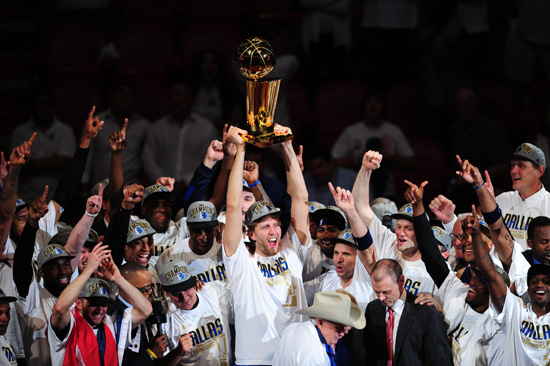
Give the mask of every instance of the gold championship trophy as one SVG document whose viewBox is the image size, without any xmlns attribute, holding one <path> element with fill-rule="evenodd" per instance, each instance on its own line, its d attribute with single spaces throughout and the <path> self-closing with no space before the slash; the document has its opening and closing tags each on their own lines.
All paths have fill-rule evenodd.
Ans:
<svg viewBox="0 0 550 366">
<path fill-rule="evenodd" d="M 248 139 L 248 143 L 262 148 L 293 139 L 293 134 L 283 135 L 274 133 L 273 118 L 277 101 L 280 82 L 280 78 L 274 79 L 264 79 L 273 69 L 276 62 L 276 58 L 269 42 L 258 37 L 253 37 L 242 42 L 238 48 L 235 57 L 235 63 L 238 69 L 246 79 L 246 89 L 247 97 L 246 101 L 247 121 L 249 128 Z"/>
</svg>

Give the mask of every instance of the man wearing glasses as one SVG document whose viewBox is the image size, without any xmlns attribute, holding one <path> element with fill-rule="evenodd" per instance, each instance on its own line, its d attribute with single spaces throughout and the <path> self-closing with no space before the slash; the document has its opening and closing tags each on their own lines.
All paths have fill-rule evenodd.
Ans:
<svg viewBox="0 0 550 366">
<path fill-rule="evenodd" d="M 187 226 L 191 236 L 164 251 L 158 260 L 157 269 L 167 262 L 171 259 L 178 259 L 183 261 L 188 264 L 192 275 L 202 282 L 222 281 L 227 283 L 227 278 L 221 250 L 222 246 L 215 238 L 215 230 L 218 225 L 217 214 L 214 204 L 208 201 L 196 201 L 189 206 L 187 210 Z"/>
</svg>

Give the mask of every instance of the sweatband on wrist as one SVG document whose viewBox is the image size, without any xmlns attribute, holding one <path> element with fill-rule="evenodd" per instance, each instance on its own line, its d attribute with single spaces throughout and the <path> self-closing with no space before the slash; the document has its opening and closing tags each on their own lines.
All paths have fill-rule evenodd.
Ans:
<svg viewBox="0 0 550 366">
<path fill-rule="evenodd" d="M 157 359 L 158 358 L 155 353 L 150 350 L 151 349 L 146 349 L 147 352 L 152 356 L 153 356 L 154 359 Z"/>
<path fill-rule="evenodd" d="M 367 231 L 367 232 L 363 237 L 357 238 L 354 237 L 357 247 L 358 250 L 365 250 L 369 248 L 373 243 L 373 239 L 370 233 L 370 231 Z"/>
<path fill-rule="evenodd" d="M 97 217 L 99 213 L 99 212 L 95 214 L 91 214 L 86 211 L 86 215 L 88 215 L 90 217 Z"/>
<path fill-rule="evenodd" d="M 249 188 L 253 187 L 259 184 L 260 182 L 260 180 L 257 180 L 255 183 L 251 184 L 248 185 Z"/>
<path fill-rule="evenodd" d="M 492 211 L 487 213 L 483 212 L 482 213 L 483 216 L 488 225 L 492 225 L 502 217 L 502 213 L 497 203 L 497 207 Z"/>
<path fill-rule="evenodd" d="M 484 186 L 485 186 L 486 182 L 481 183 L 483 184 L 477 185 L 479 186 L 474 185 L 473 188 L 477 190 L 478 189 Z"/>
</svg>

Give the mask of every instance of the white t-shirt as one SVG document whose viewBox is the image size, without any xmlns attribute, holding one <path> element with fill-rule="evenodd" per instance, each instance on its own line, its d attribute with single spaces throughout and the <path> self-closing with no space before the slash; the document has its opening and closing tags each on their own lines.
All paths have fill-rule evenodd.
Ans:
<svg viewBox="0 0 550 366">
<path fill-rule="evenodd" d="M 223 260 L 222 245 L 214 239 L 213 245 L 209 251 L 203 255 L 194 254 L 189 245 L 190 238 L 186 238 L 182 243 L 177 243 L 163 252 L 159 258 L 156 266 L 158 271 L 162 265 L 171 259 L 177 259 L 182 260 L 188 264 L 191 274 L 197 277 L 197 279 L 205 282 L 220 281 L 227 282 L 227 277 Z"/>
<path fill-rule="evenodd" d="M 382 259 L 386 258 L 393 259 L 399 262 L 403 269 L 403 274 L 405 278 L 405 282 L 404 286 L 407 292 L 413 295 L 417 295 L 421 293 L 434 293 L 436 286 L 426 269 L 424 262 L 420 260 L 413 262 L 404 260 L 397 248 L 396 234 L 383 225 L 376 216 L 372 219 L 369 230 L 373 239 L 373 244 L 375 247 L 377 258 Z"/>
<path fill-rule="evenodd" d="M 527 228 L 530 221 L 537 216 L 545 216 L 550 217 L 550 194 L 543 186 L 539 191 L 526 199 L 522 200 L 518 191 L 514 191 L 504 192 L 495 198 L 502 212 L 503 221 L 510 231 L 515 241 L 519 243 L 524 250 L 528 249 L 527 242 Z"/>
<path fill-rule="evenodd" d="M 51 238 L 58 233 L 57 226 L 55 220 L 57 214 L 56 211 L 54 202 L 50 201 L 48 205 L 48 211 L 45 216 L 40 219 L 38 223 L 38 229 L 36 234 L 35 245 L 33 255 L 33 260 L 36 260 L 40 251 L 47 246 Z"/>
<path fill-rule="evenodd" d="M 27 366 L 40 366 L 51 365 L 50 353 L 46 331 L 57 297 L 53 296 L 50 292 L 37 283 L 34 277 L 30 285 L 28 294 L 26 298 L 19 297 L 15 304 L 19 322 L 21 329 L 27 362 Z"/>
<path fill-rule="evenodd" d="M 531 265 L 523 255 L 523 249 L 519 243 L 514 242 L 514 246 L 512 254 L 512 261 L 510 267 L 508 271 L 508 275 L 510 279 L 510 283 L 515 283 L 516 288 L 516 292 L 520 297 L 527 292 L 528 286 L 527 281 L 527 277 L 528 271 Z M 502 268 L 502 264 L 499 260 L 500 267 Z"/>
<path fill-rule="evenodd" d="M 75 319 L 72 311 L 79 311 L 73 306 L 69 312 L 70 314 L 70 328 L 64 339 L 60 340 L 53 329 L 50 322 L 48 322 L 48 336 L 50 349 L 52 360 L 52 366 L 58 365 L 62 365 L 64 359 L 69 338 L 72 332 L 78 331 L 75 327 Z M 105 315 L 103 322 L 104 326 L 109 329 L 116 341 L 116 336 L 114 326 L 109 316 Z M 78 344 L 76 346 L 76 355 L 77 365 L 73 366 L 90 366 L 84 364 Z M 131 326 L 130 328 L 125 330 L 130 333 L 123 337 L 122 334 L 119 340 L 127 340 L 131 338 Z M 127 308 L 125 311 L 125 317 L 129 317 L 131 325 L 131 308 Z M 127 344 L 119 341 L 118 348 L 126 348 Z M 118 364 L 122 365 L 122 359 L 118 356 Z M 97 334 L 97 328 L 92 330 L 96 336 Z"/>
<path fill-rule="evenodd" d="M 473 310 L 465 301 L 469 286 L 458 279 L 455 272 L 450 271 L 439 289 L 436 289 L 435 294 L 442 302 L 445 313 L 445 321 L 450 324 L 448 329 L 452 344 L 453 360 L 455 365 L 472 366 L 483 364 L 494 365 L 500 365 L 502 361 L 502 356 L 504 352 L 505 338 L 504 334 L 498 325 L 491 316 L 487 309 L 484 313 L 479 313 Z"/>
<path fill-rule="evenodd" d="M 358 305 L 364 313 L 369 302 L 377 298 L 372 288 L 370 276 L 358 257 L 356 257 L 355 268 L 351 284 L 347 287 L 343 289 L 340 279 L 335 270 L 332 270 L 323 274 L 316 279 L 304 283 L 304 286 L 308 303 L 311 307 L 313 303 L 315 293 L 323 291 L 335 291 L 339 289 L 342 289 L 350 293 L 356 298 Z"/>
<path fill-rule="evenodd" d="M 526 304 L 518 297 L 512 294 L 508 288 L 502 312 L 500 313 L 494 308 L 494 304 L 490 303 L 490 314 L 501 327 L 506 337 L 506 344 L 504 350 L 502 365 L 532 365 L 541 366 L 550 364 L 550 312 L 539 317 L 534 313 L 530 304 Z"/>
<path fill-rule="evenodd" d="M 314 324 L 310 321 L 306 321 L 302 323 L 296 323 L 289 325 L 282 335 L 279 346 L 273 359 L 273 366 L 293 366 L 297 365 L 304 366 L 330 366 L 331 363 L 325 348 L 320 339 Z"/>
<path fill-rule="evenodd" d="M 11 345 L 9 341 L 3 336 L 0 336 L 0 346 L 2 349 L 2 354 L 0 357 L 0 366 L 17 366 L 17 359 L 15 350 Z"/>
<path fill-rule="evenodd" d="M 17 316 L 17 312 L 14 305 L 10 305 L 10 314 L 11 318 L 5 336 L 15 351 L 19 358 L 25 358 L 24 350 L 20 328 Z M 13 265 L 13 259 L 8 262 L 11 264 L 4 263 L 0 263 L 0 288 L 9 296 L 17 297 L 16 288 L 13 279 L 13 270 L 10 265 Z M 4 251 L 4 257 L 13 258 L 15 251 L 15 245 L 12 240 L 8 236 Z"/>
<path fill-rule="evenodd" d="M 320 246 L 316 239 L 308 251 L 306 259 L 304 263 L 303 275 L 303 279 L 304 283 L 308 281 L 313 280 L 317 278 L 322 274 L 335 269 L 334 260 L 326 256 L 322 251 Z"/>
<path fill-rule="evenodd" d="M 231 290 L 233 294 L 236 334 L 236 354 L 237 364 L 244 365 L 270 365 L 274 354 L 277 349 L 281 335 L 290 324 L 304 321 L 305 317 L 294 312 L 307 306 L 302 279 L 303 262 L 307 254 L 307 250 L 311 245 L 311 239 L 308 235 L 308 242 L 306 246 L 302 246 L 295 231 L 291 226 L 283 238 L 282 250 L 276 255 L 269 257 L 262 257 L 257 254 L 251 256 L 242 239 L 236 251 L 231 257 L 227 257 L 224 250 L 224 260 Z"/>
<path fill-rule="evenodd" d="M 231 346 L 231 334 L 229 324 L 233 322 L 232 307 L 232 302 L 226 283 L 217 281 L 207 283 L 201 291 L 197 293 L 198 305 L 192 310 L 181 310 L 171 303 L 168 315 L 168 322 L 162 325 L 169 342 L 169 351 L 177 348 L 181 335 L 190 334 L 193 340 L 193 350 L 180 360 L 179 365 L 233 365 L 234 361 Z"/>
</svg>

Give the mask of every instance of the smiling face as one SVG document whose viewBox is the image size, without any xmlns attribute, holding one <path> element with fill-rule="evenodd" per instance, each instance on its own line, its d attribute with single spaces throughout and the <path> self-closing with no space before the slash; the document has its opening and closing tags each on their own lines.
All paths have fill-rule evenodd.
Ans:
<svg viewBox="0 0 550 366">
<path fill-rule="evenodd" d="M 542 308 L 546 308 L 550 302 L 550 276 L 543 274 L 539 274 L 532 277 L 528 283 L 528 294 L 530 298 L 533 305 Z"/>
<path fill-rule="evenodd" d="M 395 232 L 397 239 L 397 248 L 400 252 L 405 253 L 413 253 L 418 250 L 416 238 L 413 224 L 411 221 L 404 219 L 398 219 L 396 223 L 396 227 Z"/>
<path fill-rule="evenodd" d="M 94 328 L 95 328 L 104 321 L 108 306 L 108 301 L 104 299 L 100 299 L 92 298 L 89 299 L 81 298 L 79 302 L 77 302 L 77 307 L 80 311 L 84 319 Z"/>
<path fill-rule="evenodd" d="M 138 289 L 149 302 L 153 301 L 152 281 L 152 277 L 149 271 L 145 270 L 141 270 L 133 273 L 132 275 L 128 276 L 125 275 L 125 277 L 129 283 Z"/>
<path fill-rule="evenodd" d="M 511 162 L 510 173 L 513 189 L 518 191 L 523 197 L 527 194 L 531 194 L 537 191 L 541 187 L 541 183 L 540 179 L 544 173 L 544 167 L 535 165 L 535 164 L 529 161 L 516 158 L 513 158 Z"/>
<path fill-rule="evenodd" d="M 178 309 L 185 310 L 191 310 L 195 305 L 197 301 L 197 296 L 196 291 L 194 287 L 193 287 L 185 291 L 182 291 L 174 293 L 170 292 L 166 292 L 172 302 Z"/>
<path fill-rule="evenodd" d="M 464 301 L 468 304 L 473 308 L 484 307 L 488 306 L 489 302 L 489 292 L 487 286 L 483 284 L 472 270 L 472 277 L 470 281 L 469 286 L 468 292 Z"/>
<path fill-rule="evenodd" d="M 255 223 L 253 231 L 249 230 L 249 235 L 250 239 L 255 241 L 256 247 L 256 253 L 265 257 L 269 257 L 278 253 L 279 249 L 279 243 L 281 239 L 281 229 L 279 220 L 267 215 L 259 222 Z"/>
<path fill-rule="evenodd" d="M 137 263 L 145 267 L 147 267 L 150 258 L 153 251 L 154 243 L 153 236 L 151 235 L 133 241 L 127 244 L 125 248 L 125 258 L 127 262 L 132 263 Z"/>
<path fill-rule="evenodd" d="M 465 262 L 469 263 L 473 263 L 475 260 L 472 243 L 471 229 L 466 228 L 468 227 L 463 227 L 463 233 L 460 237 L 460 246 L 462 250 Z M 491 250 L 492 246 L 491 240 L 487 238 L 483 233 L 481 236 L 484 243 L 487 249 L 487 250 Z M 468 217 L 464 222 L 470 221 Z"/>
<path fill-rule="evenodd" d="M 169 226 L 171 218 L 172 211 L 172 207 L 170 203 L 165 199 L 151 199 L 147 201 L 142 209 L 142 214 L 155 230 L 157 232 L 162 233 L 166 232 Z"/>
<path fill-rule="evenodd" d="M 3 302 L 0 302 L 0 334 L 2 337 L 6 333 L 8 325 L 10 321 L 10 307 L 9 302 L 5 301 L 1 301 Z"/>
<path fill-rule="evenodd" d="M 189 227 L 190 237 L 189 245 L 191 250 L 198 255 L 203 255 L 207 253 L 212 248 L 214 241 L 214 232 L 215 226 L 211 226 L 213 227 L 198 229 Z"/>
<path fill-rule="evenodd" d="M 352 278 L 354 274 L 355 265 L 357 256 L 357 249 L 345 244 L 337 243 L 334 248 L 334 254 L 333 258 L 335 265 L 335 269 L 338 277 L 344 280 L 347 280 Z"/>
<path fill-rule="evenodd" d="M 534 258 L 538 261 L 544 264 L 550 264 L 550 226 L 540 226 L 533 229 L 533 239 L 528 239 L 527 242 L 528 246 L 534 251 L 532 253 Z"/>
<path fill-rule="evenodd" d="M 91 250 L 90 249 L 86 247 L 82 247 L 81 251 L 80 260 L 78 264 L 79 273 L 82 273 L 86 267 Z"/>
<path fill-rule="evenodd" d="M 69 258 L 57 258 L 45 263 L 38 273 L 44 280 L 44 287 L 53 295 L 57 297 L 68 285 L 73 271 Z"/>
<path fill-rule="evenodd" d="M 329 258 L 333 258 L 333 254 L 335 246 L 330 239 L 337 238 L 340 231 L 337 226 L 331 225 L 322 225 L 317 227 L 316 233 L 317 241 L 320 246 L 323 253 Z"/>
</svg>

